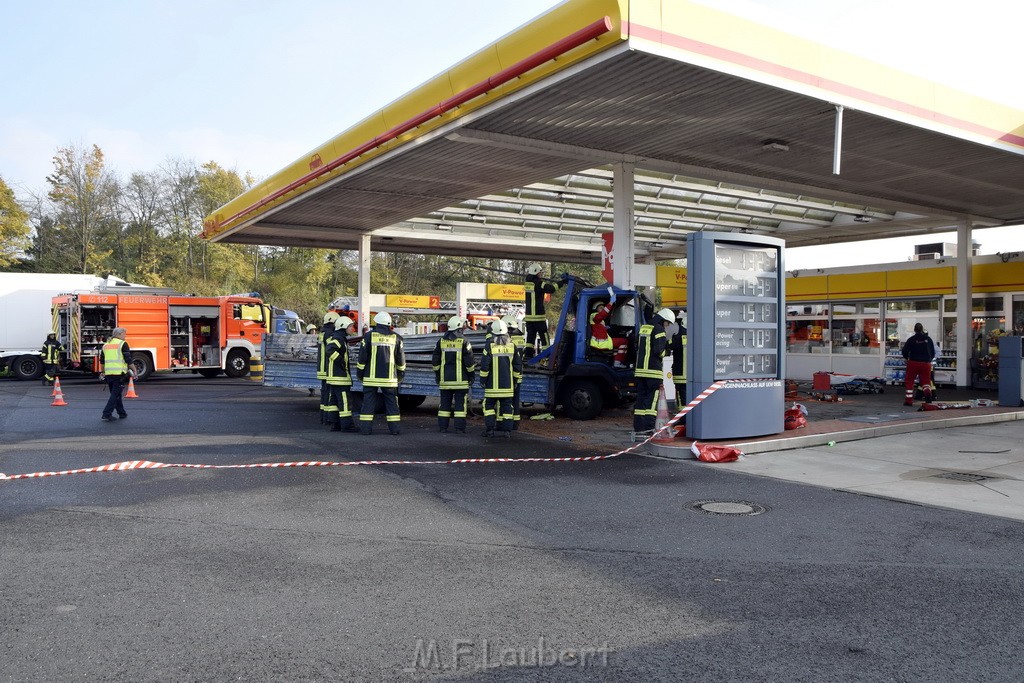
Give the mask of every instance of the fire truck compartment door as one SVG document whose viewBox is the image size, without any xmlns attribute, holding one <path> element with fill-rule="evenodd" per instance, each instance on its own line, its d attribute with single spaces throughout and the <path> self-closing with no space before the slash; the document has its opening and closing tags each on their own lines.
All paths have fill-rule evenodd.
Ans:
<svg viewBox="0 0 1024 683">
<path fill-rule="evenodd" d="M 175 306 L 171 305 L 169 309 L 170 316 L 177 317 L 190 317 L 195 318 L 199 317 L 214 318 L 219 318 L 220 312 L 219 308 L 215 306 Z"/>
</svg>

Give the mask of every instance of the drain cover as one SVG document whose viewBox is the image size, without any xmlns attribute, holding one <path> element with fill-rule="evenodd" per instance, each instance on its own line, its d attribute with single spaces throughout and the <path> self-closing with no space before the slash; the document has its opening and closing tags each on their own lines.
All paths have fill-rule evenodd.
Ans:
<svg viewBox="0 0 1024 683">
<path fill-rule="evenodd" d="M 698 513 L 718 515 L 734 515 L 749 516 L 758 515 L 768 511 L 769 507 L 746 501 L 700 500 L 685 504 L 685 508 Z"/>
<path fill-rule="evenodd" d="M 979 482 L 993 478 L 991 477 L 971 473 L 953 472 L 945 472 L 934 476 L 937 478 L 941 478 L 966 482 Z"/>
</svg>

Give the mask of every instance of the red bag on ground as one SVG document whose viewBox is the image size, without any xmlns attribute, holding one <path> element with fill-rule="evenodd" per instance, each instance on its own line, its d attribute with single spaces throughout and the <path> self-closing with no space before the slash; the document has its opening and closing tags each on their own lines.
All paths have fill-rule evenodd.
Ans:
<svg viewBox="0 0 1024 683">
<path fill-rule="evenodd" d="M 785 430 L 793 430 L 807 427 L 808 423 L 806 418 L 807 410 L 802 404 L 794 403 L 791 407 L 785 410 L 784 417 L 784 426 Z"/>
<path fill-rule="evenodd" d="M 733 447 L 708 444 L 701 444 L 694 442 L 691 446 L 691 450 L 698 460 L 706 462 L 730 462 L 738 460 L 742 453 L 739 449 Z"/>
</svg>

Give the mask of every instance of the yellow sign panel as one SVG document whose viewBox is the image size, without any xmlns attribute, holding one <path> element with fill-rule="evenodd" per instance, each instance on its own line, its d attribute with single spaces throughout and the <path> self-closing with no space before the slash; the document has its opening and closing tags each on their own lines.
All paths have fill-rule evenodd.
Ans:
<svg viewBox="0 0 1024 683">
<path fill-rule="evenodd" d="M 951 294 L 955 292 L 955 267 L 931 267 L 920 269 L 896 270 L 886 272 L 886 294 L 891 297 L 898 297 L 912 295 L 930 295 Z"/>
<path fill-rule="evenodd" d="M 827 276 L 808 276 L 802 275 L 798 277 L 787 277 L 785 281 L 785 294 L 787 300 L 802 301 L 827 298 L 828 292 L 828 281 Z"/>
<path fill-rule="evenodd" d="M 486 284 L 486 298 L 489 300 L 525 300 L 525 289 L 524 285 L 510 284 Z"/>
<path fill-rule="evenodd" d="M 884 296 L 886 289 L 886 278 L 884 270 L 877 272 L 855 273 L 828 275 L 828 291 L 830 298 L 851 298 Z"/>
<path fill-rule="evenodd" d="M 432 304 L 431 298 L 436 299 L 436 297 L 424 296 L 402 295 L 386 295 L 386 306 L 396 308 L 437 308 L 437 306 Z"/>
<path fill-rule="evenodd" d="M 668 266 L 656 266 L 656 287 L 664 287 L 687 288 L 687 268 Z"/>
</svg>

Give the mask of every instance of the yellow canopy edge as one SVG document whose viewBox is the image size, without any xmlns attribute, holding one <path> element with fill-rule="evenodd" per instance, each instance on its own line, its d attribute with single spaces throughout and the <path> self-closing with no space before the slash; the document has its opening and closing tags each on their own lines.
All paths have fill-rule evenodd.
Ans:
<svg viewBox="0 0 1024 683">
<path fill-rule="evenodd" d="M 462 61 L 457 65 L 383 108 L 218 209 L 204 220 L 204 237 L 211 238 L 250 222 L 266 211 L 392 149 L 418 137 L 454 119 L 480 108 L 572 65 L 625 39 L 622 18 L 630 0 L 569 0 Z M 454 97 L 555 44 L 577 31 L 608 17 L 610 30 L 554 59 L 535 67 L 517 78 L 491 89 L 452 110 L 430 118 L 411 130 L 372 148 L 329 171 L 315 175 L 319 169 L 363 146 L 396 127 L 436 107 L 447 99 Z M 276 194 L 281 195 L 270 201 L 263 201 Z"/>
</svg>

